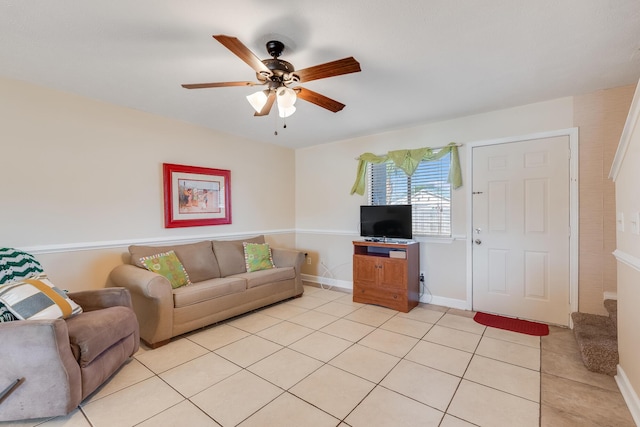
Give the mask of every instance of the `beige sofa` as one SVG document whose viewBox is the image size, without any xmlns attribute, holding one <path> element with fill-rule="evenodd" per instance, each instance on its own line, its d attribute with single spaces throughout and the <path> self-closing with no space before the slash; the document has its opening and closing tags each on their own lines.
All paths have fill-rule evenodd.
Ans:
<svg viewBox="0 0 640 427">
<path fill-rule="evenodd" d="M 287 249 L 271 248 L 275 268 L 247 273 L 245 264 L 243 242 L 264 243 L 264 235 L 249 239 L 237 240 L 218 240 L 170 246 L 144 246 L 134 245 L 129 247 L 130 263 L 118 266 L 110 273 L 108 286 L 126 287 L 131 292 L 133 307 L 140 325 L 140 337 L 148 345 L 154 348 L 166 344 L 173 337 L 291 297 L 303 295 L 301 271 L 304 256 L 301 252 Z M 174 250 L 193 284 L 174 289 L 166 278 L 145 268 L 139 258 Z"/>
</svg>

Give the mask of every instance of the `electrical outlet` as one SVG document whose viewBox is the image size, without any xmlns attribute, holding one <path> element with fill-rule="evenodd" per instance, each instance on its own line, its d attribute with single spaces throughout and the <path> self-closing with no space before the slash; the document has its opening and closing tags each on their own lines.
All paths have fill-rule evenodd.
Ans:
<svg viewBox="0 0 640 427">
<path fill-rule="evenodd" d="M 420 282 L 425 282 L 425 275 L 423 271 L 421 271 L 420 274 L 419 278 Z"/>
<path fill-rule="evenodd" d="M 310 256 L 307 256 L 307 264 L 310 265 L 312 264 L 312 260 Z"/>
</svg>

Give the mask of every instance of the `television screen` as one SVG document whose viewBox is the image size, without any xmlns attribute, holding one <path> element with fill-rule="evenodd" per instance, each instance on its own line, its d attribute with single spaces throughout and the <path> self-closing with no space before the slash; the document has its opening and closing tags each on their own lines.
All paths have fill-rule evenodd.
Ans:
<svg viewBox="0 0 640 427">
<path fill-rule="evenodd" d="M 360 207 L 360 226 L 361 236 L 371 238 L 410 239 L 412 239 L 412 209 L 411 205 L 364 205 Z"/>
</svg>

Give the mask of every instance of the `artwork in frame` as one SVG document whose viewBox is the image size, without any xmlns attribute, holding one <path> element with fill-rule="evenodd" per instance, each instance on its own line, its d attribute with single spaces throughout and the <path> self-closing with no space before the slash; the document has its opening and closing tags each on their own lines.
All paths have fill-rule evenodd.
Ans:
<svg viewBox="0 0 640 427">
<path fill-rule="evenodd" d="M 163 163 L 165 228 L 201 226 L 231 224 L 230 175 L 229 170 Z"/>
</svg>

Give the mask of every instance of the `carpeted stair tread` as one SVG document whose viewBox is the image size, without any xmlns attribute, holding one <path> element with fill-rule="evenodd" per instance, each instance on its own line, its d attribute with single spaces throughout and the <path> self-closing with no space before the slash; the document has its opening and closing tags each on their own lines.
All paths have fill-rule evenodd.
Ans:
<svg viewBox="0 0 640 427">
<path fill-rule="evenodd" d="M 599 315 L 586 313 L 575 312 L 571 314 L 571 316 L 574 323 L 574 331 L 580 331 L 585 328 L 591 328 L 591 327 L 600 329 L 609 333 L 612 333 L 616 331 L 615 325 L 610 318 L 611 317 Z"/>
<path fill-rule="evenodd" d="M 607 311 L 609 314 L 609 316 L 614 324 L 614 325 L 617 329 L 617 300 L 608 299 L 604 301 L 604 306 Z"/>
<path fill-rule="evenodd" d="M 609 375 L 615 375 L 619 358 L 618 352 L 617 335 L 616 325 L 610 317 L 584 313 L 572 313 L 572 317 L 574 324 L 574 333 L 584 363 L 587 368 L 592 371 Z"/>
<path fill-rule="evenodd" d="M 591 371 L 600 373 L 612 376 L 616 375 L 618 360 L 618 350 L 617 339 L 609 337 L 589 337 L 582 338 L 579 346 L 583 361 L 586 367 Z"/>
</svg>

